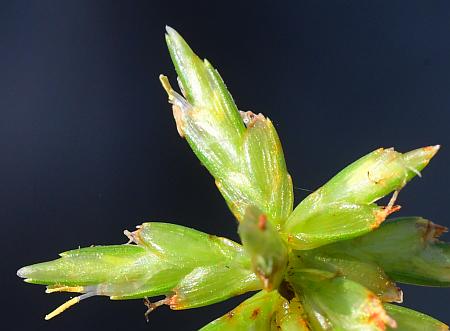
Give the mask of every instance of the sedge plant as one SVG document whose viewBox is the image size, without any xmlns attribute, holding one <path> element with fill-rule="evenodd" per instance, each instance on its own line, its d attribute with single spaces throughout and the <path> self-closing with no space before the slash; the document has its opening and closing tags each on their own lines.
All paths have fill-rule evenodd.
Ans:
<svg viewBox="0 0 450 331">
<path fill-rule="evenodd" d="M 167 77 L 161 75 L 160 79 L 172 106 L 178 134 L 185 139 L 201 162 L 214 178 L 215 183 L 237 221 L 241 244 L 175 224 L 152 222 L 142 224 L 134 231 L 124 231 L 129 240 L 128 244 L 86 247 L 61 253 L 58 259 L 21 268 L 17 273 L 29 283 L 47 285 L 46 292 L 71 292 L 80 293 L 47 315 L 44 319 L 51 319 L 76 303 L 91 296 L 106 296 L 113 300 L 143 299 L 148 308 L 146 315 L 159 306 L 166 305 L 175 310 L 205 306 L 248 292 L 257 292 L 233 310 L 205 326 L 200 330 L 309 330 L 313 331 L 332 330 L 449 330 L 446 325 L 426 315 L 400 306 L 404 295 L 396 283 L 404 283 L 428 286 L 450 286 L 450 244 L 439 241 L 439 236 L 448 229 L 420 217 L 386 218 L 400 208 L 395 202 L 398 194 L 406 183 L 421 172 L 438 150 L 439 146 L 422 147 L 402 154 L 391 148 L 375 150 L 352 163 L 307 197 L 294 208 L 292 180 L 287 170 L 279 137 L 270 119 L 261 114 L 239 111 L 219 74 L 208 61 L 198 58 L 178 33 L 168 26 L 166 40 L 178 77 L 179 93 L 172 88 Z M 386 206 L 377 205 L 376 201 L 391 194 Z M 155 302 L 148 298 L 162 295 L 166 298 Z"/>
</svg>

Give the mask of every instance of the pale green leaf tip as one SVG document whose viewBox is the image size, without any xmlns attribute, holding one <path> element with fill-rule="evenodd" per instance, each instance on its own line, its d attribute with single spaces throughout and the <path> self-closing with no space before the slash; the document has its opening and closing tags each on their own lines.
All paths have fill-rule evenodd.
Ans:
<svg viewBox="0 0 450 331">
<path fill-rule="evenodd" d="M 166 42 L 170 49 L 172 39 L 171 36 L 172 35 L 176 34 L 176 31 L 172 28 L 168 26 L 166 26 L 166 31 L 165 38 Z"/>
<path fill-rule="evenodd" d="M 428 146 L 416 149 L 411 151 L 404 154 L 403 157 L 408 166 L 416 171 L 421 171 L 429 162 L 436 154 L 440 150 L 440 145 L 435 145 L 433 146 Z"/>
<path fill-rule="evenodd" d="M 168 95 L 169 96 L 169 100 L 171 99 L 173 94 L 173 90 L 171 85 L 166 75 L 160 74 L 159 77 L 160 82 L 164 89 Z"/>
<path fill-rule="evenodd" d="M 165 34 L 167 44 L 169 48 L 171 51 L 182 52 L 186 55 L 186 54 L 190 53 L 190 55 L 194 55 L 193 51 L 192 50 L 187 43 L 179 33 L 174 29 L 169 26 L 166 26 L 166 36 Z"/>
<path fill-rule="evenodd" d="M 173 28 L 168 25 L 165 25 L 166 32 L 169 33 L 169 31 L 175 31 Z"/>
<path fill-rule="evenodd" d="M 20 268 L 17 272 L 17 276 L 21 278 L 26 278 L 30 275 L 32 271 L 30 267 L 31 266 L 27 266 Z"/>
<path fill-rule="evenodd" d="M 23 281 L 27 283 L 31 283 L 32 285 L 36 281 L 29 277 L 32 276 L 33 270 L 32 266 L 26 266 L 21 268 L 16 273 L 18 277 L 23 278 Z"/>
<path fill-rule="evenodd" d="M 166 25 L 165 28 L 168 35 L 172 37 L 177 37 L 181 38 L 181 37 L 177 31 L 168 25 Z"/>
</svg>

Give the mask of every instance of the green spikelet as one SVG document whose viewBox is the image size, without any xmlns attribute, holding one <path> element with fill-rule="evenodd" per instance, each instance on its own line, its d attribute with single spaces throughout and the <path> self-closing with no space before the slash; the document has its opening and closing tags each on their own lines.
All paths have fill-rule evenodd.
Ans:
<svg viewBox="0 0 450 331">
<path fill-rule="evenodd" d="M 184 138 L 211 175 L 237 221 L 237 227 L 242 244 L 174 224 L 155 222 L 143 223 L 134 232 L 124 231 L 130 242 L 124 245 L 94 246 L 62 253 L 58 259 L 21 268 L 16 274 L 30 283 L 47 285 L 47 293 L 58 292 L 81 293 L 47 315 L 45 319 L 51 319 L 79 301 L 95 295 L 104 295 L 114 300 L 143 299 L 147 308 L 145 316 L 163 304 L 175 310 L 199 307 L 215 303 L 243 293 L 258 291 L 230 312 L 206 325 L 201 330 L 323 331 L 448 330 L 446 325 L 425 315 L 391 303 L 402 303 L 403 293 L 395 282 L 434 286 L 450 286 L 450 245 L 439 240 L 439 236 L 448 229 L 421 218 L 413 217 L 385 220 L 400 207 L 395 204 L 399 192 L 410 180 L 421 172 L 438 150 L 439 146 L 423 147 L 403 154 L 391 149 L 378 149 L 352 163 L 293 208 L 293 186 L 285 162 L 280 140 L 270 119 L 261 114 L 239 112 L 221 77 L 208 61 L 199 59 L 179 34 L 171 28 L 167 28 L 166 41 L 178 75 L 180 94 L 174 90 L 165 76 L 159 77 L 167 93 L 179 135 Z M 384 206 L 376 205 L 378 200 L 392 192 L 389 202 Z M 163 296 L 159 301 L 151 302 L 148 297 Z"/>
</svg>

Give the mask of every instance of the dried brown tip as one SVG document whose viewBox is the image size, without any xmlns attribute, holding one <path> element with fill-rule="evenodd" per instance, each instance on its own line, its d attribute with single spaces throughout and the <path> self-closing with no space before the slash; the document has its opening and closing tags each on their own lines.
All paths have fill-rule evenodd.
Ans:
<svg viewBox="0 0 450 331">
<path fill-rule="evenodd" d="M 139 235 L 140 230 L 140 226 L 138 226 L 136 230 L 132 232 L 125 230 L 123 231 L 124 235 L 130 240 L 125 244 L 131 244 L 133 243 L 138 245 L 142 245 L 142 242 Z"/>
<path fill-rule="evenodd" d="M 426 244 L 432 242 L 436 242 L 441 235 L 447 232 L 448 232 L 448 228 L 444 226 L 439 225 L 428 220 L 423 220 L 415 224 L 420 229 L 422 233 L 422 237 L 424 244 Z"/>
<path fill-rule="evenodd" d="M 395 203 L 398 197 L 399 191 L 398 190 L 394 191 L 392 196 L 387 206 L 386 206 L 380 210 L 375 211 L 375 222 L 371 225 L 372 229 L 374 229 L 378 228 L 385 219 L 391 214 L 401 209 L 401 205 L 395 205 Z"/>
<path fill-rule="evenodd" d="M 146 320 L 146 322 L 149 322 L 149 320 L 148 316 L 152 311 L 161 306 L 167 304 L 169 304 L 168 298 L 163 299 L 153 303 L 147 298 L 145 298 L 144 301 L 144 305 L 148 308 L 144 314 L 144 316 Z"/>
<path fill-rule="evenodd" d="M 256 122 L 260 121 L 264 121 L 266 119 L 263 114 L 259 113 L 260 114 L 256 114 L 251 111 L 239 111 L 241 117 L 244 123 L 247 128 L 250 128 L 254 126 Z"/>
</svg>

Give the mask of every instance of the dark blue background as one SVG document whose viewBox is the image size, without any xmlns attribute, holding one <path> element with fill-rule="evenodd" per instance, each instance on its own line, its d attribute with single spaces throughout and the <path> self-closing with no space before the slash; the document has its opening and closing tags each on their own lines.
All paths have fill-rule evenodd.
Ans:
<svg viewBox="0 0 450 331">
<path fill-rule="evenodd" d="M 161 220 L 192 226 L 204 231 L 236 238 L 236 224 L 208 174 L 176 132 L 167 98 L 158 81 L 158 74 L 167 73 L 173 80 L 175 76 L 164 42 L 164 26 L 168 24 L 179 30 L 201 56 L 207 56 L 220 71 L 240 108 L 265 113 L 275 123 L 283 143 L 289 169 L 294 179 L 297 201 L 316 188 L 351 161 L 378 147 L 394 146 L 401 152 L 421 146 L 440 143 L 443 148 L 420 179 L 414 180 L 400 195 L 401 215 L 423 215 L 440 224 L 449 225 L 450 101 L 450 1 L 313 1 L 203 2 L 167 1 L 1 1 L 0 6 L 0 216 L 2 228 L 2 302 L 8 306 L 2 309 L 2 324 L 22 330 L 100 330 L 195 329 L 230 309 L 237 300 L 191 311 L 174 312 L 164 307 L 150 315 L 150 325 L 146 324 L 142 315 L 145 309 L 141 301 L 112 302 L 104 298 L 92 298 L 49 322 L 43 320 L 44 315 L 65 300 L 65 295 L 45 295 L 43 287 L 24 284 L 15 276 L 16 269 L 23 265 L 56 257 L 56 253 L 80 246 L 126 242 L 122 232 L 144 221 Z M 404 286 L 406 304 L 450 323 L 449 289 L 423 288 Z"/>
</svg>

